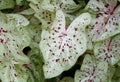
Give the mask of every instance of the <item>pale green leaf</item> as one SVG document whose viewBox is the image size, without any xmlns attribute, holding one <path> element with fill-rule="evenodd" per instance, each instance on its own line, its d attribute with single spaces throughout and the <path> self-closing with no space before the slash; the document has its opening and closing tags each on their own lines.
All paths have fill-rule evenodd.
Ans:
<svg viewBox="0 0 120 82">
<path fill-rule="evenodd" d="M 71 26 L 65 27 L 65 18 L 63 12 L 60 10 L 59 9 L 56 13 L 56 17 L 53 23 L 50 31 L 44 30 L 42 30 L 40 46 L 41 52 L 42 50 L 43 57 L 45 61 L 45 63 L 43 67 L 45 78 L 51 78 L 57 76 L 62 73 L 62 72 L 71 68 L 75 63 L 80 55 L 82 55 L 86 50 L 86 35 L 84 31 L 86 26 L 90 23 L 90 21 L 91 17 L 90 17 L 89 13 L 84 13 L 77 17 L 70 25 Z"/>
</svg>

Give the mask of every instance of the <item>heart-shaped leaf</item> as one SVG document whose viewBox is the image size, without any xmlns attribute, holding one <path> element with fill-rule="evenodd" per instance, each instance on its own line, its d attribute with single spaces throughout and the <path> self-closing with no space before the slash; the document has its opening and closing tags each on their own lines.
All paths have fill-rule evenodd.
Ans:
<svg viewBox="0 0 120 82">
<path fill-rule="evenodd" d="M 15 14 L 4 14 L 4 16 L 1 12 L 0 15 L 1 19 L 3 15 L 3 18 L 0 23 L 0 50 L 1 48 L 0 53 L 0 77 L 2 81 L 3 82 L 22 82 L 20 81 L 26 82 L 27 78 L 25 71 L 26 73 L 26 71 L 24 67 L 23 66 L 24 64 L 28 64 L 30 62 L 27 56 L 24 55 L 22 51 L 24 47 L 28 46 L 30 42 L 30 39 L 27 32 L 23 27 L 24 26 L 28 25 L 29 23 L 27 19 L 21 15 Z M 7 79 L 4 78 L 7 77 Z M 24 76 L 25 73 L 25 78 Z"/>
<path fill-rule="evenodd" d="M 90 0 L 87 6 L 86 5 L 86 10 L 89 10 L 92 14 L 93 15 L 93 19 L 91 23 L 91 26 L 89 28 L 88 34 L 92 39 L 92 41 L 100 41 L 106 39 L 119 33 L 120 33 L 120 21 L 119 23 L 120 19 L 120 6 L 117 6 L 117 0 L 112 1 L 114 0 Z"/>
<path fill-rule="evenodd" d="M 94 47 L 94 53 L 97 59 L 101 61 L 105 61 L 111 64 L 112 65 L 116 64 L 120 59 L 120 51 L 119 53 L 120 47 L 120 34 L 118 35 L 117 35 L 114 37 L 110 39 L 108 39 L 104 41 L 96 43 Z"/>
<path fill-rule="evenodd" d="M 75 77 L 74 81 L 77 82 L 106 82 L 107 80 L 107 76 L 106 78 L 107 74 L 108 64 L 105 62 L 97 62 L 95 58 L 90 56 L 91 55 L 86 55 L 83 61 L 83 63 L 81 67 L 81 70 L 77 70 L 75 74 Z"/>
<path fill-rule="evenodd" d="M 64 71 L 70 69 L 75 63 L 80 55 L 82 55 L 86 50 L 86 35 L 84 31 L 86 26 L 90 23 L 90 20 L 91 18 L 89 13 L 85 13 L 76 18 L 70 25 L 71 26 L 65 27 L 65 18 L 63 12 L 60 10 L 59 9 L 56 13 L 56 17 L 53 23 L 50 31 L 43 30 L 41 36 L 40 48 L 43 54 L 43 55 L 45 62 L 44 66 L 43 67 L 45 78 L 51 78 L 56 76 L 60 74 Z"/>
<path fill-rule="evenodd" d="M 21 65 L 15 65 L 9 62 L 10 63 L 4 63 L 4 66 L 3 64 L 1 65 L 0 66 L 0 78 L 2 81 L 3 82 L 27 82 L 28 75 L 25 68 Z M 5 66 L 5 64 L 6 64 L 6 65 Z"/>
</svg>

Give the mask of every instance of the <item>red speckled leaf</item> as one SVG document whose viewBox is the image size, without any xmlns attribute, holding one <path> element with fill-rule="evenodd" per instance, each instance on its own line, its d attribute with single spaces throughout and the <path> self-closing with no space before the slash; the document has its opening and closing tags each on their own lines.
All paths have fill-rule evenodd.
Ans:
<svg viewBox="0 0 120 82">
<path fill-rule="evenodd" d="M 95 44 L 94 51 L 96 58 L 101 61 L 105 61 L 113 65 L 117 63 L 120 59 L 120 51 L 119 53 L 120 47 L 120 35 L 116 35 L 116 36 L 110 39 L 108 39 L 106 40 Z"/>
<path fill-rule="evenodd" d="M 111 12 L 111 9 L 112 11 L 117 4 L 117 0 L 112 1 L 114 0 L 89 0 L 88 5 L 87 3 L 86 9 L 89 9 L 90 12 L 95 14 L 98 13 L 107 13 Z"/>
<path fill-rule="evenodd" d="M 81 69 L 76 71 L 74 81 L 77 82 L 106 82 L 107 80 L 107 72 L 108 66 L 106 62 L 97 62 L 95 58 L 90 56 L 91 55 L 86 55 L 84 59 L 83 63 L 81 67 Z"/>
<path fill-rule="evenodd" d="M 54 12 L 55 11 L 59 9 L 60 9 L 67 13 L 71 13 L 77 10 L 82 6 L 77 4 L 72 0 L 52 0 L 54 1 L 48 0 L 43 0 L 42 4 L 41 2 L 41 7 L 46 10 Z M 82 4 L 81 2 L 80 4 Z M 84 4 L 84 3 L 83 2 L 83 4 Z"/>
<path fill-rule="evenodd" d="M 31 3 L 29 4 L 31 8 L 35 11 L 35 17 L 37 17 L 41 22 L 43 26 L 41 27 L 44 28 L 49 28 L 51 25 L 53 21 L 54 17 L 54 13 L 49 11 L 45 10 L 42 8 L 40 2 L 41 4 L 41 1 L 37 1 L 37 0 L 36 1 L 30 0 Z"/>
<path fill-rule="evenodd" d="M 23 48 L 29 45 L 30 39 L 28 35 L 27 36 L 27 31 L 24 31 L 26 30 L 21 27 L 28 25 L 29 23 L 29 22 L 26 18 L 21 15 L 15 14 L 6 14 L 0 13 L 0 18 L 3 18 L 0 23 L 0 77 L 2 81 L 3 82 L 13 82 L 11 81 L 16 82 L 25 82 L 27 78 L 26 79 L 26 74 L 25 77 L 21 77 L 24 75 L 25 71 L 26 71 L 22 65 L 25 64 L 29 64 L 29 62 L 30 62 L 28 57 L 24 55 L 23 51 L 22 53 Z M 18 69 L 15 69 L 15 66 L 21 66 L 20 68 L 18 67 Z M 21 75 L 21 71 L 24 69 L 23 73 Z"/>
<path fill-rule="evenodd" d="M 120 6 L 117 6 L 117 0 L 104 0 L 106 1 L 102 0 L 104 1 L 98 0 L 90 0 L 90 1 L 87 6 L 86 8 L 87 10 L 90 9 L 93 13 L 94 11 L 93 15 L 93 19 L 91 23 L 91 27 L 89 27 L 88 35 L 92 38 L 92 41 L 100 41 L 108 38 L 115 35 L 116 34 L 120 33 L 120 27 L 119 29 L 120 25 L 120 21 L 119 23 L 120 19 L 120 13 L 119 15 L 120 10 Z"/>
<path fill-rule="evenodd" d="M 42 39 L 40 43 L 40 48 L 43 54 L 43 55 L 45 62 L 44 66 L 43 67 L 44 73 L 46 78 L 51 78 L 56 76 L 60 74 L 64 71 L 70 69 L 75 63 L 80 55 L 81 55 L 85 52 L 86 48 L 86 35 L 84 31 L 85 30 L 81 31 L 80 29 L 85 29 L 85 28 L 90 22 L 91 17 L 90 16 L 88 13 L 85 13 L 76 18 L 70 25 L 71 26 L 65 27 L 65 18 L 63 12 L 60 10 L 59 9 L 56 13 L 56 17 L 51 28 L 52 28 L 51 31 L 49 31 L 43 30 L 42 33 L 41 37 Z"/>
</svg>

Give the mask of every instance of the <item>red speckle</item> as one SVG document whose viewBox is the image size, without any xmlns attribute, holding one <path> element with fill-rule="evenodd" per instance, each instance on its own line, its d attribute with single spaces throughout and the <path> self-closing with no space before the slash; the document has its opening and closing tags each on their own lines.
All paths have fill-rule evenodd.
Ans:
<svg viewBox="0 0 120 82">
<path fill-rule="evenodd" d="M 52 52 L 51 48 L 49 51 Z"/>
<path fill-rule="evenodd" d="M 55 30 L 53 30 L 57 33 L 59 31 Z"/>
<path fill-rule="evenodd" d="M 3 39 L 1 37 L 0 42 L 1 43 L 3 43 Z"/>
<path fill-rule="evenodd" d="M 69 46 L 69 48 L 72 48 L 72 46 Z"/>
<path fill-rule="evenodd" d="M 106 4 L 105 7 L 108 8 L 109 6 L 109 4 Z"/>
<path fill-rule="evenodd" d="M 98 22 L 94 23 L 97 24 L 98 24 Z"/>
<path fill-rule="evenodd" d="M 76 31 L 79 29 L 75 28 L 75 32 Z"/>
<path fill-rule="evenodd" d="M 14 74 L 15 77 L 17 77 L 17 74 Z"/>
<path fill-rule="evenodd" d="M 62 49 L 62 52 L 64 52 L 64 49 Z"/>
<path fill-rule="evenodd" d="M 39 10 L 39 5 L 37 4 L 36 5 L 36 6 Z"/>
<path fill-rule="evenodd" d="M 51 22 L 47 22 L 47 24 L 51 24 Z"/>
<path fill-rule="evenodd" d="M 61 26 L 61 24 L 58 25 Z"/>
<path fill-rule="evenodd" d="M 73 37 L 76 37 L 76 35 L 73 35 Z"/>
<path fill-rule="evenodd" d="M 100 9 L 101 8 L 97 7 L 98 11 L 100 11 Z"/>
<path fill-rule="evenodd" d="M 3 54 L 4 58 L 6 54 L 4 52 Z"/>
<path fill-rule="evenodd" d="M 71 59 L 72 56 L 67 57 L 70 59 Z"/>
<path fill-rule="evenodd" d="M 55 43 L 56 43 L 56 41 L 52 41 Z"/>
<path fill-rule="evenodd" d="M 60 29 L 60 27 L 57 28 Z"/>
<path fill-rule="evenodd" d="M 57 62 L 61 59 L 56 59 L 56 63 Z"/>
<path fill-rule="evenodd" d="M 55 55 L 53 52 L 52 55 Z"/>
</svg>

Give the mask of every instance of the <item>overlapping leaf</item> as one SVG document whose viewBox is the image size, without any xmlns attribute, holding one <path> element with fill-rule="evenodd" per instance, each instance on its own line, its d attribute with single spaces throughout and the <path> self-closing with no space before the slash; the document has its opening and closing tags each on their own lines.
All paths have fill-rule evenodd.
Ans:
<svg viewBox="0 0 120 82">
<path fill-rule="evenodd" d="M 25 70 L 24 67 L 21 65 L 25 64 L 28 64 L 30 62 L 28 58 L 28 57 L 25 56 L 22 51 L 24 47 L 28 46 L 30 42 L 30 39 L 26 30 L 22 28 L 24 27 L 22 26 L 25 26 L 29 24 L 28 20 L 22 16 L 17 14 L 6 14 L 0 13 L 0 18 L 2 18 L 1 22 L 0 23 L 0 50 L 1 48 L 0 53 L 0 67 L 1 71 L 0 71 L 1 73 L 0 78 L 1 78 L 3 82 L 11 82 L 9 81 L 18 82 L 22 82 L 20 81 L 26 82 L 27 78 L 26 80 L 26 74 L 24 78 L 24 75 Z M 16 68 L 16 65 L 18 65 L 17 67 L 21 66 L 19 67 L 21 68 Z M 7 79 L 3 79 L 5 78 L 6 75 L 7 77 Z M 18 73 L 21 71 L 23 73 Z M 24 69 L 24 71 L 21 70 Z"/>
<path fill-rule="evenodd" d="M 6 0 L 1 0 L 0 3 L 0 10 L 12 8 L 16 5 L 15 4 L 14 0 L 8 0 L 10 1 Z"/>
<path fill-rule="evenodd" d="M 118 35 L 117 35 L 114 37 L 110 39 L 108 39 L 104 41 L 96 43 L 94 49 L 94 53 L 97 59 L 101 61 L 105 61 L 111 64 L 112 65 L 116 64 L 120 59 L 120 51 L 119 53 L 120 47 L 120 34 Z"/>
<path fill-rule="evenodd" d="M 71 13 L 77 10 L 82 6 L 78 4 L 77 4 L 72 0 L 51 0 L 53 1 L 49 0 L 43 0 L 43 2 L 41 4 L 42 8 L 46 10 L 53 11 L 51 12 L 58 10 L 58 9 L 62 9 L 63 11 L 67 13 Z M 81 2 L 81 4 L 82 4 L 82 3 Z"/>
<path fill-rule="evenodd" d="M 31 8 L 35 11 L 35 17 L 36 17 L 40 20 L 42 24 L 42 28 L 46 29 L 47 28 L 48 30 L 51 25 L 53 21 L 54 17 L 54 13 L 43 9 L 40 4 L 41 2 L 42 1 L 38 1 L 28 0 L 32 2 L 29 4 Z"/>
<path fill-rule="evenodd" d="M 3 62 L 5 63 L 3 64 L 0 63 L 1 64 L 0 67 L 0 78 L 2 81 L 3 82 L 27 82 L 28 76 L 28 75 L 25 68 L 21 65 L 15 65 L 9 61 L 10 62 L 5 62 L 7 63 Z"/>
<path fill-rule="evenodd" d="M 40 48 L 43 54 L 43 55 L 45 62 L 44 67 L 43 65 L 44 73 L 44 74 L 46 78 L 50 78 L 54 77 L 58 75 L 64 71 L 67 70 L 73 66 L 77 60 L 79 56 L 83 54 L 85 52 L 86 48 L 86 35 L 84 31 L 86 26 L 90 23 L 90 21 L 91 17 L 90 17 L 89 13 L 85 13 L 76 18 L 70 25 L 71 26 L 67 27 L 65 25 L 65 18 L 63 12 L 60 10 L 59 9 L 56 13 L 56 17 L 54 21 L 50 31 L 42 30 L 41 39 L 42 39 L 40 43 Z"/>
<path fill-rule="evenodd" d="M 87 10 L 93 14 L 93 19 L 91 23 L 91 27 L 89 27 L 88 35 L 92 38 L 92 41 L 98 41 L 106 39 L 119 33 L 120 33 L 120 21 L 119 23 L 120 19 L 120 6 L 117 6 L 117 0 L 112 1 L 114 0 L 90 0 L 87 6 L 86 5 L 86 10 Z"/>
<path fill-rule="evenodd" d="M 107 74 L 108 64 L 105 62 L 97 62 L 95 58 L 90 56 L 91 55 L 86 55 L 84 59 L 83 63 L 81 67 L 81 69 L 76 71 L 74 81 L 77 82 L 107 82 Z"/>
<path fill-rule="evenodd" d="M 63 79 L 58 82 L 74 82 L 74 79 L 71 77 L 64 77 Z"/>
<path fill-rule="evenodd" d="M 45 82 L 45 79 L 43 73 L 44 75 L 42 67 L 43 63 L 42 55 L 41 54 L 39 48 L 33 48 L 33 46 L 31 50 L 28 54 L 29 58 L 30 58 L 31 64 L 30 63 L 31 69 L 27 69 L 30 71 L 28 71 L 29 73 L 29 77 L 28 82 Z"/>
</svg>

